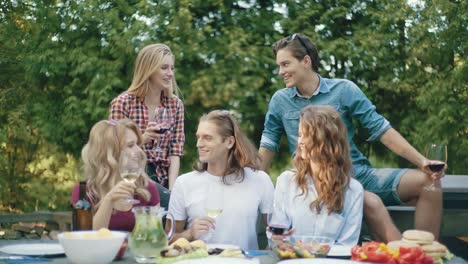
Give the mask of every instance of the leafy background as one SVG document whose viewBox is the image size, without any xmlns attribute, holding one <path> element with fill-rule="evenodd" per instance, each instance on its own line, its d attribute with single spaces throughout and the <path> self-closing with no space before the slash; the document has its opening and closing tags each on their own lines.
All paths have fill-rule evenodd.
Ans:
<svg viewBox="0 0 468 264">
<path fill-rule="evenodd" d="M 67 210 L 71 186 L 80 179 L 80 150 L 87 140 L 90 127 L 98 120 L 107 118 L 110 100 L 129 87 L 136 55 L 144 45 L 161 42 L 170 46 L 176 56 L 176 76 L 186 108 L 186 142 L 180 173 L 189 171 L 196 154 L 194 135 L 199 116 L 207 111 L 220 108 L 232 110 L 241 122 L 243 130 L 258 144 L 269 99 L 284 84 L 278 77 L 271 47 L 275 40 L 299 31 L 312 38 L 320 50 L 322 76 L 346 78 L 357 83 L 385 117 L 421 152 L 427 142 L 440 141 L 449 144 L 449 174 L 467 174 L 468 148 L 468 88 L 467 46 L 468 40 L 468 2 L 460 0 L 381 1 L 359 0 L 322 1 L 298 0 L 256 0 L 245 1 L 223 0 L 77 0 L 34 0 L 14 1 L 0 0 L 0 163 L 0 211 Z M 393 154 L 378 142 L 365 142 L 368 133 L 358 126 L 356 141 L 362 151 L 371 158 L 375 166 L 412 166 Z M 270 173 L 273 179 L 289 164 L 290 158 L 284 141 Z"/>
</svg>

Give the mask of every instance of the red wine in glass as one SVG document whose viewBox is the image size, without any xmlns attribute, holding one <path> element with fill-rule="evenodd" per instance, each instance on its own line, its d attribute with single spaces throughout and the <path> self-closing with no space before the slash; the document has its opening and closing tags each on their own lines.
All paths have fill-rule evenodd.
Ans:
<svg viewBox="0 0 468 264">
<path fill-rule="evenodd" d="M 269 226 L 269 227 L 272 233 L 276 235 L 281 235 L 289 228 L 285 225 L 283 225 L 277 224 L 279 225 L 272 224 L 270 225 Z"/>
<path fill-rule="evenodd" d="M 432 172 L 439 172 L 444 169 L 445 165 L 447 161 L 447 145 L 443 144 L 434 144 L 432 143 L 427 146 L 426 155 L 426 157 L 430 160 L 437 161 L 439 161 L 434 164 L 429 164 L 428 167 Z M 423 187 L 428 191 L 434 191 L 438 188 L 435 187 L 435 180 L 433 177 L 432 182 L 429 186 Z"/>
<path fill-rule="evenodd" d="M 441 163 L 439 164 L 433 164 L 429 165 L 429 169 L 434 172 L 438 172 L 442 170 L 445 166 L 445 163 Z"/>
</svg>

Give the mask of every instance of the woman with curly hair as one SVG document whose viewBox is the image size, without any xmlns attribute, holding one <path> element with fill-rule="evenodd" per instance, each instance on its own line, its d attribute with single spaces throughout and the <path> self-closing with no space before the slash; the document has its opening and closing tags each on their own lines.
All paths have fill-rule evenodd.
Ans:
<svg viewBox="0 0 468 264">
<path fill-rule="evenodd" d="M 300 116 L 298 143 L 294 160 L 295 170 L 284 171 L 277 180 L 275 195 L 275 205 L 283 208 L 282 212 L 288 215 L 292 222 L 293 229 L 285 235 L 308 235 L 329 237 L 333 239 L 335 244 L 348 245 L 355 245 L 359 238 L 363 214 L 363 188 L 358 181 L 350 177 L 352 168 L 346 128 L 337 111 L 329 106 L 308 106 L 303 109 Z"/>
<path fill-rule="evenodd" d="M 139 146 L 142 141 L 142 136 L 140 131 L 136 124 L 129 119 L 123 119 L 118 121 L 112 120 L 104 120 L 100 121 L 93 126 L 90 132 L 88 143 L 82 148 L 82 158 L 84 166 L 85 184 L 85 198 L 91 206 L 93 214 L 92 229 L 108 228 L 112 230 L 132 231 L 135 222 L 134 215 L 130 210 L 134 205 L 122 203 L 122 200 L 131 197 L 139 200 L 138 206 L 153 206 L 158 205 L 160 199 L 158 190 L 154 182 L 143 171 L 139 178 L 133 183 L 124 181 L 120 176 L 119 167 L 120 154 L 124 151 L 135 154 L 136 160 L 140 167 L 144 168 L 146 163 L 146 156 L 143 150 Z M 80 184 L 78 183 L 73 187 L 71 201 L 75 205 L 80 198 Z"/>
</svg>

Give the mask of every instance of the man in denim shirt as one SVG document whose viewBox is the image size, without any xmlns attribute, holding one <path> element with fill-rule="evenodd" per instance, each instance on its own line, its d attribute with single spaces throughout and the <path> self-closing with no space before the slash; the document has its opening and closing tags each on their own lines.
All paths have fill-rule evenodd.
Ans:
<svg viewBox="0 0 468 264">
<path fill-rule="evenodd" d="M 433 172 L 427 166 L 441 162 L 427 159 L 415 149 L 390 125 L 389 121 L 377 113 L 375 107 L 358 87 L 352 81 L 341 79 L 329 79 L 321 77 L 318 73 L 319 60 L 317 48 L 306 36 L 299 34 L 294 34 L 276 42 L 273 49 L 279 69 L 279 74 L 283 79 L 287 87 L 276 92 L 271 99 L 261 140 L 259 152 L 264 170 L 268 170 L 275 153 L 279 150 L 280 140 L 284 130 L 288 140 L 289 150 L 293 155 L 296 149 L 300 111 L 304 107 L 308 105 L 331 105 L 339 111 L 348 131 L 348 138 L 354 169 L 354 176 L 363 186 L 366 191 L 364 197 L 364 212 L 366 221 L 373 234 L 381 241 L 389 241 L 401 239 L 401 233 L 394 225 L 382 201 L 387 205 L 398 205 L 405 203 L 416 205 L 415 224 L 416 229 L 428 230 L 438 236 L 440 227 L 442 206 L 442 193 L 440 189 L 440 179 L 445 171 Z M 421 170 L 409 169 L 374 169 L 367 158 L 359 151 L 353 141 L 354 133 L 353 118 L 357 118 L 364 127 L 368 129 L 370 136 L 367 140 L 379 140 L 392 151 L 416 165 Z M 428 190 L 424 187 L 431 184 L 433 177 L 436 181 L 436 191 Z"/>
</svg>

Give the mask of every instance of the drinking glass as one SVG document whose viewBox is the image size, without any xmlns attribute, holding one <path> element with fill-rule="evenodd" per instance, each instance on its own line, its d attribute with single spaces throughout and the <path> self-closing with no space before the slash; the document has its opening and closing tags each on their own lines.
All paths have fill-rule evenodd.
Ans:
<svg viewBox="0 0 468 264">
<path fill-rule="evenodd" d="M 275 205 L 273 207 L 273 211 L 267 215 L 267 223 L 270 230 L 272 234 L 279 235 L 281 235 L 290 229 L 291 225 L 291 221 L 288 215 L 285 211 L 283 207 Z"/>
<path fill-rule="evenodd" d="M 223 190 L 223 186 L 212 183 L 207 189 L 206 197 L 204 203 L 204 208 L 206 216 L 210 217 L 216 220 L 219 215 L 223 212 L 224 203 Z M 206 235 L 201 239 L 208 241 L 212 239 L 214 234 L 214 230 L 210 229 Z"/>
<path fill-rule="evenodd" d="M 426 152 L 426 156 L 429 160 L 433 160 L 440 161 L 440 162 L 434 164 L 428 165 L 429 169 L 433 172 L 438 172 L 444 169 L 445 166 L 447 161 L 447 145 L 443 144 L 436 144 L 432 143 L 427 146 Z M 436 189 L 435 184 L 435 180 L 433 179 L 431 184 L 429 186 L 425 186 L 424 188 L 429 191 L 435 191 Z"/>
<path fill-rule="evenodd" d="M 159 129 L 155 129 L 156 133 L 164 135 L 171 127 L 173 122 L 173 118 L 170 110 L 166 108 L 161 106 L 161 107 L 156 108 L 155 122 L 159 125 Z M 161 142 L 165 136 L 161 136 L 158 141 L 157 146 L 155 151 L 159 152 L 163 152 L 165 150 L 161 148 Z"/>
<path fill-rule="evenodd" d="M 268 228 L 266 234 L 267 239 L 269 248 L 272 249 L 275 247 L 275 240 L 280 238 L 273 238 L 273 235 L 282 235 L 288 231 L 291 228 L 292 222 L 290 218 L 286 212 L 283 206 L 275 201 L 273 205 L 273 209 L 271 213 L 267 214 L 267 224 Z"/>
<path fill-rule="evenodd" d="M 119 165 L 120 175 L 124 181 L 128 182 L 135 183 L 138 178 L 143 174 L 144 170 L 142 166 L 141 158 L 138 152 L 127 149 L 124 149 L 121 153 L 119 161 Z M 138 204 L 140 201 L 131 197 L 124 199 L 122 201 L 123 204 Z"/>
</svg>

